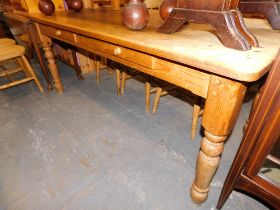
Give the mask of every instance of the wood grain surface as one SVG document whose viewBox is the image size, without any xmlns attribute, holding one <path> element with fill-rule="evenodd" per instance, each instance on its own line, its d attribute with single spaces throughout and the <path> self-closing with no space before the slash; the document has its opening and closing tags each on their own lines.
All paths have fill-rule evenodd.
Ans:
<svg viewBox="0 0 280 210">
<path fill-rule="evenodd" d="M 161 34 L 156 32 L 157 27 L 162 23 L 158 11 L 150 10 L 150 18 L 148 26 L 143 31 L 132 31 L 123 26 L 119 11 L 106 11 L 88 10 L 86 9 L 79 13 L 71 12 L 57 12 L 52 16 L 48 17 L 41 14 L 25 14 L 31 19 L 37 22 L 45 24 L 80 34 L 140 51 L 184 64 L 233 79 L 241 81 L 253 81 L 257 80 L 268 71 L 276 55 L 277 51 L 280 46 L 280 32 L 271 29 L 266 20 L 258 19 L 245 19 L 245 22 L 249 29 L 258 39 L 260 46 L 259 48 L 253 48 L 249 51 L 243 52 L 227 48 L 223 46 L 215 35 L 215 31 L 209 27 L 197 24 L 189 24 L 182 30 L 173 34 Z"/>
</svg>

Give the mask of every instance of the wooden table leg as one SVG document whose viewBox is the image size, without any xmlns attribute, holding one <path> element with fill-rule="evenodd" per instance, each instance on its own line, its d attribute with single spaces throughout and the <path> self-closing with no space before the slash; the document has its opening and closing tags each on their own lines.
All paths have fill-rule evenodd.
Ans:
<svg viewBox="0 0 280 210">
<path fill-rule="evenodd" d="M 115 70 L 116 74 L 116 81 L 117 95 L 120 96 L 121 94 L 121 74 L 120 70 L 116 68 Z"/>
<path fill-rule="evenodd" d="M 55 58 L 54 59 L 54 54 L 52 50 L 52 43 L 51 39 L 45 36 L 41 35 L 40 40 L 41 38 L 42 47 L 45 53 L 45 56 L 48 62 L 48 66 L 52 76 L 54 85 L 55 88 L 58 93 L 63 93 L 64 89 L 63 88 L 63 83 L 62 85 L 60 74 L 59 74 Z"/>
<path fill-rule="evenodd" d="M 84 80 L 84 79 L 81 68 L 80 67 L 78 63 L 78 59 L 76 53 L 77 49 L 73 50 L 74 49 L 70 49 L 72 57 L 73 57 L 74 64 L 74 68 L 76 73 L 76 75 L 79 81 L 80 80 Z"/>
<path fill-rule="evenodd" d="M 150 81 L 146 81 L 145 84 L 145 100 L 146 112 L 150 112 L 150 99 L 151 85 Z"/>
<path fill-rule="evenodd" d="M 247 88 L 244 84 L 217 76 L 212 75 L 210 81 L 208 92 L 206 99 L 202 124 L 205 130 L 205 136 L 202 140 L 201 147 L 197 160 L 195 177 L 191 189 L 191 196 L 193 201 L 198 204 L 203 203 L 207 198 L 211 181 L 216 172 L 220 161 L 220 157 L 223 151 L 224 143 L 231 131 L 235 123 L 240 110 L 245 93 Z"/>
<path fill-rule="evenodd" d="M 40 26 L 36 23 L 34 23 L 34 28 L 38 37 L 37 37 L 40 42 L 45 54 L 45 56 L 48 62 L 48 66 L 51 73 L 51 75 L 53 79 L 54 87 L 58 93 L 63 93 L 64 90 L 63 85 L 61 81 L 61 79 L 57 66 L 54 54 L 52 50 L 52 42 L 51 38 L 48 37 L 41 34 L 39 27 Z"/>
<path fill-rule="evenodd" d="M 47 68 L 46 68 L 44 60 L 40 50 L 38 40 L 35 33 L 33 26 L 33 24 L 28 24 L 28 30 L 29 36 L 31 40 L 32 44 L 34 48 L 40 65 L 42 71 L 47 83 L 48 89 L 49 90 L 53 89 L 52 88 L 51 81 L 48 72 Z"/>
</svg>

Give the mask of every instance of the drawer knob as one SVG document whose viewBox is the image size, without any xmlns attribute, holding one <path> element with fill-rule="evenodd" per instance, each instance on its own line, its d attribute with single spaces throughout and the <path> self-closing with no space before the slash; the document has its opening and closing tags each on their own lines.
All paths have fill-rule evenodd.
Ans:
<svg viewBox="0 0 280 210">
<path fill-rule="evenodd" d="M 54 33 L 58 36 L 61 36 L 61 32 L 62 31 L 58 30 Z"/>
<path fill-rule="evenodd" d="M 121 48 L 120 47 L 116 47 L 114 50 L 113 54 L 116 55 L 120 55 L 121 53 Z"/>
</svg>

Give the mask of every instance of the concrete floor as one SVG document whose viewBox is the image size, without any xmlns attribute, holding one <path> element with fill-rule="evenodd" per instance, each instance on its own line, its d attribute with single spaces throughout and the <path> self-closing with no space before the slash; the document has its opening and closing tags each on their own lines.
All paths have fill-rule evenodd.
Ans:
<svg viewBox="0 0 280 210">
<path fill-rule="evenodd" d="M 16 87 L 0 92 L 0 210 L 137 210 L 181 210 L 202 209 L 211 210 L 215 208 L 223 183 L 241 139 L 243 125 L 248 115 L 251 101 L 244 104 L 236 126 L 229 140 L 226 144 L 220 166 L 212 183 L 208 200 L 199 207 L 192 203 L 189 194 L 189 190 L 194 176 L 195 164 L 201 137 L 199 132 L 195 141 L 190 140 L 190 131 L 192 111 L 191 105 L 177 98 L 170 96 L 162 97 L 157 114 L 153 115 L 145 112 L 144 91 L 144 84 L 134 80 L 128 80 L 124 97 L 116 96 L 114 75 L 109 75 L 106 70 L 101 73 L 102 80 L 99 86 L 96 85 L 94 73 L 87 75 L 85 81 L 78 81 L 72 69 L 59 63 L 65 88 L 65 94 L 59 95 L 54 91 L 41 94 L 33 83 Z M 258 201 L 234 191 L 222 209 L 251 210 L 268 209 Z M 33 65 L 38 71 L 38 63 Z"/>
</svg>

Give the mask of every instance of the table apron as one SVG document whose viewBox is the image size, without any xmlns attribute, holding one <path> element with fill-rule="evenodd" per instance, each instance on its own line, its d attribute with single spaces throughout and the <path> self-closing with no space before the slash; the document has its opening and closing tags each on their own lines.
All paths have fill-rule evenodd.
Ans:
<svg viewBox="0 0 280 210">
<path fill-rule="evenodd" d="M 136 69 L 140 71 L 176 85 L 183 88 L 188 90 L 201 97 L 206 98 L 208 90 L 210 79 L 210 74 L 197 69 L 168 60 L 163 59 L 155 56 L 138 51 L 127 48 L 123 46 L 119 46 L 112 43 L 107 42 L 84 36 L 52 27 L 39 24 L 40 34 L 45 36 L 59 40 L 70 44 L 79 48 L 81 48 L 93 53 L 104 57 L 123 64 Z"/>
</svg>

